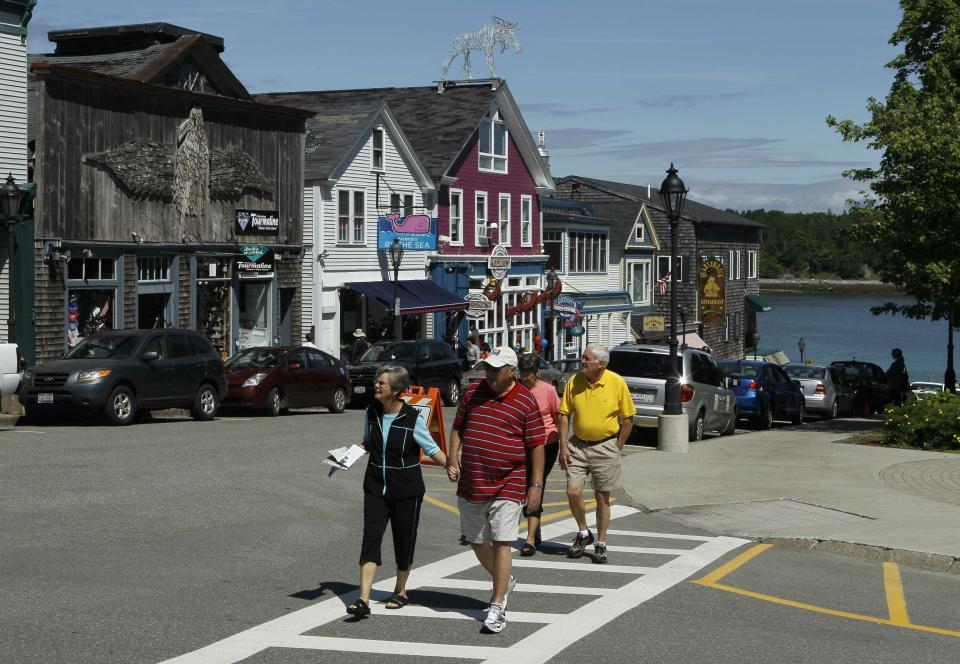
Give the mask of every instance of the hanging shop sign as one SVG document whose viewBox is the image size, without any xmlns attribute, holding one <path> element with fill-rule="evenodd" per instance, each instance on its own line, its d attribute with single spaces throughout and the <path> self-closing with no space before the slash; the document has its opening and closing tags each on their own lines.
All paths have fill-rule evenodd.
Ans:
<svg viewBox="0 0 960 664">
<path fill-rule="evenodd" d="M 274 251 L 265 245 L 258 244 L 256 245 L 241 245 L 240 250 L 245 256 L 237 261 L 237 269 L 244 272 L 272 272 L 274 267 Z"/>
<path fill-rule="evenodd" d="M 700 264 L 698 271 L 699 317 L 704 326 L 716 326 L 725 324 L 725 287 L 726 279 L 725 266 L 717 259 L 707 259 Z"/>
<path fill-rule="evenodd" d="M 584 335 L 585 331 L 584 327 L 578 324 L 571 327 L 567 330 L 568 336 L 573 337 L 580 337 Z"/>
<path fill-rule="evenodd" d="M 488 312 L 494 308 L 494 301 L 490 300 L 482 293 L 470 293 L 465 296 L 464 300 L 470 303 L 466 313 L 467 318 L 476 319 L 484 318 Z"/>
<path fill-rule="evenodd" d="M 512 260 L 505 247 L 501 245 L 496 245 L 491 252 L 491 254 L 488 258 L 488 270 L 495 279 L 500 280 L 505 278 L 512 265 Z"/>
<path fill-rule="evenodd" d="M 398 240 L 405 251 L 435 251 L 437 247 L 437 239 L 438 219 L 425 214 L 412 214 L 404 217 L 397 213 L 389 213 L 379 218 L 378 225 L 377 246 L 380 251 L 389 250 L 394 240 Z"/>
<path fill-rule="evenodd" d="M 661 333 L 665 332 L 665 320 L 663 315 L 644 315 L 642 318 L 642 331 L 644 334 L 651 333 Z"/>
<path fill-rule="evenodd" d="M 235 215 L 235 230 L 237 234 L 244 235 L 264 235 L 275 236 L 279 235 L 279 213 L 275 210 L 271 211 L 241 210 L 237 209 Z"/>
<path fill-rule="evenodd" d="M 519 296 L 516 305 L 506 307 L 504 316 L 511 317 L 519 313 L 533 310 L 538 304 L 547 303 L 559 296 L 562 291 L 562 282 L 558 279 L 553 291 L 546 290 L 532 291 L 526 292 Z"/>
<path fill-rule="evenodd" d="M 555 298 L 553 304 L 553 310 L 554 316 L 563 320 L 571 325 L 580 318 L 582 308 L 582 304 L 571 297 L 562 295 Z"/>
</svg>

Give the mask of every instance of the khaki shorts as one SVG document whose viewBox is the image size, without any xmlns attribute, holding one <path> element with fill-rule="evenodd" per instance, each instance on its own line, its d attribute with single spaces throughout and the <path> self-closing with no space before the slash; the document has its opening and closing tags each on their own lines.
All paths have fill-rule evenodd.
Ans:
<svg viewBox="0 0 960 664">
<path fill-rule="evenodd" d="M 497 500 L 481 503 L 473 503 L 459 496 L 458 504 L 460 515 L 461 533 L 470 543 L 479 544 L 491 542 L 514 542 L 519 535 L 519 522 L 522 512 L 522 503 L 508 500 Z"/>
<path fill-rule="evenodd" d="M 574 436 L 569 439 L 568 447 L 570 455 L 570 462 L 566 472 L 567 483 L 569 487 L 582 487 L 585 483 L 587 475 L 591 475 L 595 491 L 602 491 L 607 492 L 620 488 L 622 460 L 621 451 L 617 443 L 617 436 L 600 443 L 588 444 Z"/>
</svg>

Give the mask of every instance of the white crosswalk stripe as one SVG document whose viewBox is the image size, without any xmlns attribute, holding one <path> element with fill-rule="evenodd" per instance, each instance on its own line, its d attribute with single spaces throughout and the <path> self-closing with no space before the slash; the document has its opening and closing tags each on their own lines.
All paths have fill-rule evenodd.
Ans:
<svg viewBox="0 0 960 664">
<path fill-rule="evenodd" d="M 515 593 L 578 595 L 594 599 L 567 613 L 544 613 L 507 611 L 508 622 L 542 624 L 538 630 L 507 647 L 480 647 L 449 643 L 427 643 L 306 635 L 330 623 L 344 620 L 344 607 L 356 598 L 357 591 L 324 601 L 252 628 L 195 651 L 167 660 L 164 664 L 233 664 L 270 648 L 282 648 L 342 652 L 355 652 L 480 660 L 486 664 L 541 664 L 600 627 L 682 581 L 716 560 L 746 543 L 743 539 L 620 530 L 608 530 L 608 535 L 680 540 L 699 543 L 691 548 L 659 548 L 635 546 L 607 546 L 610 552 L 669 555 L 672 559 L 659 566 L 603 565 L 555 561 L 514 559 L 514 567 L 587 573 L 620 574 L 635 577 L 619 587 L 605 588 L 570 585 L 569 573 L 556 574 L 567 585 L 518 582 Z M 408 591 L 423 588 L 489 590 L 492 583 L 453 577 L 479 566 L 473 552 L 469 550 L 414 570 L 407 584 Z M 412 604 L 399 611 L 378 612 L 375 617 L 437 618 L 481 621 L 485 613 L 477 609 L 421 606 Z M 577 530 L 575 521 L 569 520 L 542 526 L 543 540 L 558 540 Z M 387 599 L 395 579 L 387 579 L 374 585 L 376 598 Z M 616 519 L 637 514 L 638 510 L 614 504 L 611 517 Z"/>
</svg>

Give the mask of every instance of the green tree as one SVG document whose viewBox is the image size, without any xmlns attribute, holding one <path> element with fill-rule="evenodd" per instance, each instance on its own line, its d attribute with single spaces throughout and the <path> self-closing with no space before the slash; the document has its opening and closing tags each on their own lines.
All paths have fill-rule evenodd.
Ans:
<svg viewBox="0 0 960 664">
<path fill-rule="evenodd" d="M 960 186 L 960 0 L 900 0 L 903 16 L 889 43 L 903 49 L 887 66 L 896 73 L 886 100 L 868 99 L 869 120 L 861 124 L 828 116 L 827 123 L 836 129 L 845 141 L 862 142 L 881 153 L 879 168 L 855 169 L 844 174 L 868 187 L 852 208 L 856 219 L 853 234 L 872 252 L 880 279 L 896 285 L 915 302 L 904 307 L 891 303 L 874 308 L 874 313 L 897 313 L 913 318 L 944 319 L 949 327 L 945 382 L 954 386 L 952 329 L 958 313 L 958 294 L 960 290 Z"/>
</svg>

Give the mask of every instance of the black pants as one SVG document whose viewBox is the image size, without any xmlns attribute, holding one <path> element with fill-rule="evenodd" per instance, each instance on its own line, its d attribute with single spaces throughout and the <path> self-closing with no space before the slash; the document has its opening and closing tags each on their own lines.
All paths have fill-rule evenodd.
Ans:
<svg viewBox="0 0 960 664">
<path fill-rule="evenodd" d="M 543 481 L 545 490 L 546 481 L 557 460 L 559 451 L 559 443 L 544 445 L 544 458 Z M 536 511 L 529 511 L 524 507 L 524 517 L 541 517 L 543 510 L 542 504 L 545 498 L 545 494 L 542 490 L 540 505 Z M 526 457 L 526 466 L 527 470 L 528 484 L 530 483 L 531 455 L 530 447 L 525 451 Z"/>
<path fill-rule="evenodd" d="M 402 499 L 392 499 L 364 492 L 364 522 L 360 560 L 360 564 L 371 562 L 381 565 L 381 547 L 384 534 L 389 520 L 393 537 L 395 557 L 398 570 L 407 570 L 412 566 L 420 512 L 423 499 L 423 495 Z"/>
</svg>

